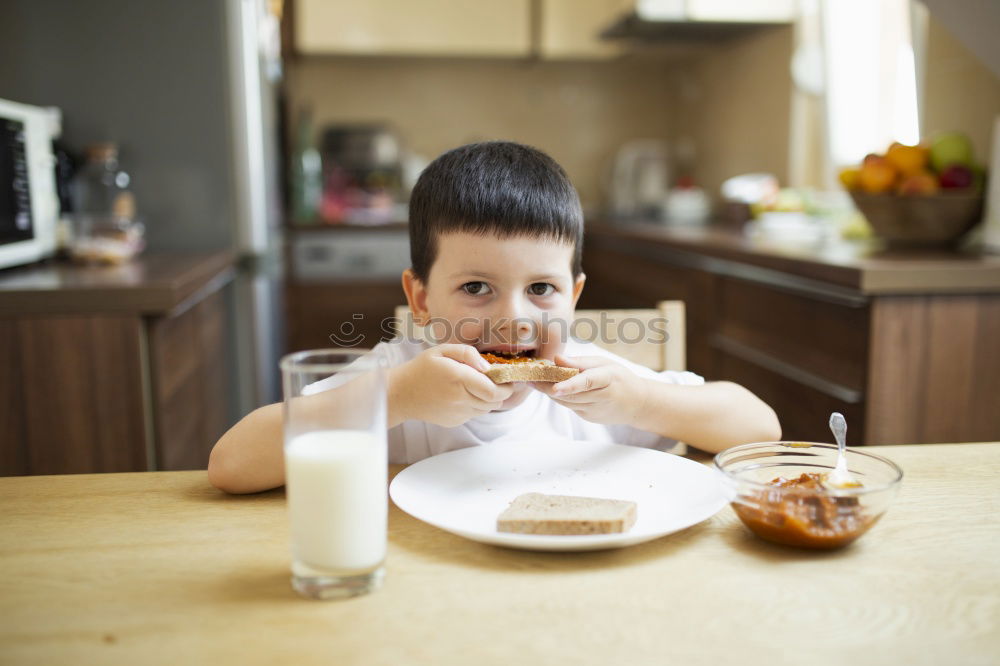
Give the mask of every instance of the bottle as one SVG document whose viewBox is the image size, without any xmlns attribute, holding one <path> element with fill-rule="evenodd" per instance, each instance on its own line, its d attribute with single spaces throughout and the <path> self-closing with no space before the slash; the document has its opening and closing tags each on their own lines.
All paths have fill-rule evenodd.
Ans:
<svg viewBox="0 0 1000 666">
<path fill-rule="evenodd" d="M 293 157 L 291 178 L 292 200 L 292 220 L 298 224 L 316 224 L 322 195 L 322 162 L 320 154 L 313 142 L 313 128 L 310 111 L 303 111 L 299 116 L 297 141 Z"/>
<path fill-rule="evenodd" d="M 315 224 L 318 220 L 320 201 L 323 195 L 323 162 L 313 142 L 313 133 L 312 114 L 306 109 L 299 113 L 298 131 L 295 143 L 295 151 L 292 157 L 292 220 L 297 224 Z"/>
<path fill-rule="evenodd" d="M 74 259 L 90 263 L 121 263 L 140 251 L 143 245 L 143 228 L 136 218 L 135 198 L 129 189 L 130 176 L 119 168 L 117 146 L 111 142 L 88 146 L 86 162 L 73 179 L 71 186 L 73 221 L 69 252 Z"/>
</svg>

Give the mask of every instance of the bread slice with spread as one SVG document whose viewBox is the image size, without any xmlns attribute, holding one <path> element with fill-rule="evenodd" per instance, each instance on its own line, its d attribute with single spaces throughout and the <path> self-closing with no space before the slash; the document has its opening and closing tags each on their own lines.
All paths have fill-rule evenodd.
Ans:
<svg viewBox="0 0 1000 666">
<path fill-rule="evenodd" d="M 579 369 L 558 366 L 548 359 L 535 358 L 529 354 L 518 354 L 495 351 L 493 352 L 481 352 L 481 356 L 490 363 L 490 367 L 485 374 L 497 384 L 519 381 L 559 382 L 572 377 L 579 373 Z"/>
</svg>

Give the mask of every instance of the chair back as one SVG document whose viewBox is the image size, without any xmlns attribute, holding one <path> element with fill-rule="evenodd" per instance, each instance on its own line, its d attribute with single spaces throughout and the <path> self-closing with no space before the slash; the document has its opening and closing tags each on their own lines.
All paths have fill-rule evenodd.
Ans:
<svg viewBox="0 0 1000 666">
<path fill-rule="evenodd" d="M 684 371 L 686 367 L 685 308 L 683 301 L 660 301 L 656 308 L 634 309 L 577 310 L 571 332 L 575 338 L 592 342 L 626 359 L 658 371 L 665 370 Z M 418 336 L 422 335 L 420 327 L 413 325 L 411 312 L 406 304 L 395 308 L 395 316 L 403 331 L 411 330 Z"/>
</svg>

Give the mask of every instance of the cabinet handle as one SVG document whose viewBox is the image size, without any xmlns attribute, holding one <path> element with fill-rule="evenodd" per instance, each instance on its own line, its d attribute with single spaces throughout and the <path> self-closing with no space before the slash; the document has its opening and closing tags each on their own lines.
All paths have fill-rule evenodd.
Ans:
<svg viewBox="0 0 1000 666">
<path fill-rule="evenodd" d="M 849 388 L 788 363 L 768 354 L 720 334 L 715 334 L 710 341 L 710 346 L 715 349 L 796 383 L 813 389 L 837 400 L 850 404 L 862 404 L 864 397 L 863 392 Z"/>
</svg>

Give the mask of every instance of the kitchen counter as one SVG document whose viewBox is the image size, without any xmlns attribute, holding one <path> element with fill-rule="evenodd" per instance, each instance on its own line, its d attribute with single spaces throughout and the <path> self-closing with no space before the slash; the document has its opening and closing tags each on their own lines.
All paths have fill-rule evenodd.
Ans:
<svg viewBox="0 0 1000 666">
<path fill-rule="evenodd" d="M 650 257 L 669 255 L 675 262 L 685 261 L 693 267 L 703 267 L 736 274 L 756 273 L 760 278 L 769 277 L 780 283 L 785 274 L 816 282 L 827 288 L 840 289 L 865 295 L 890 294 L 966 293 L 975 292 L 1000 293 L 1000 255 L 932 249 L 887 249 L 878 241 L 833 241 L 812 246 L 798 245 L 751 237 L 733 231 L 710 228 L 683 229 L 647 224 L 612 226 L 595 223 L 586 228 L 588 242 L 605 247 L 629 248 Z"/>
<path fill-rule="evenodd" d="M 0 313 L 72 313 L 119 312 L 162 313 L 176 308 L 200 292 L 213 290 L 233 279 L 233 256 L 227 252 L 180 254 L 144 254 L 133 261 L 117 266 L 85 266 L 55 261 L 0 271 Z"/>
<path fill-rule="evenodd" d="M 0 271 L 0 363 L 6 375 L 0 386 L 0 399 L 6 411 L 0 422 L 0 474 L 49 474 L 203 468 L 211 447 L 229 422 L 228 335 L 229 318 L 225 290 L 236 274 L 229 252 L 193 254 L 148 254 L 122 266 L 90 267 L 53 262 Z"/>
<path fill-rule="evenodd" d="M 386 664 L 719 664 L 737 661 L 748 664 L 986 664 L 1000 661 L 1000 569 L 995 565 L 1000 526 L 995 514 L 1000 501 L 1000 443 L 886 447 L 873 450 L 898 462 L 905 472 L 900 493 L 879 524 L 852 546 L 834 552 L 811 552 L 770 545 L 751 536 L 728 507 L 701 524 L 654 541 L 619 550 L 579 553 L 530 552 L 487 546 L 435 529 L 390 505 L 386 584 L 372 595 L 341 602 L 319 602 L 298 598 L 290 588 L 288 532 L 283 490 L 247 496 L 227 496 L 209 486 L 204 471 L 13 478 L 0 479 L 0 663 L 33 664 Z"/>
<path fill-rule="evenodd" d="M 1000 256 L 942 251 L 884 251 L 877 244 L 837 242 L 813 248 L 786 246 L 717 229 L 672 229 L 650 226 L 611 227 L 594 224 L 586 228 L 583 264 L 587 279 L 579 307 L 593 309 L 654 307 L 661 300 L 685 301 L 688 368 L 712 380 L 732 380 L 751 390 L 776 410 L 786 438 L 812 440 L 828 438 L 827 420 L 831 411 L 843 412 L 851 425 L 852 443 L 873 445 L 951 441 L 991 441 L 1000 439 L 1000 413 L 994 408 L 1000 388 Z"/>
</svg>

